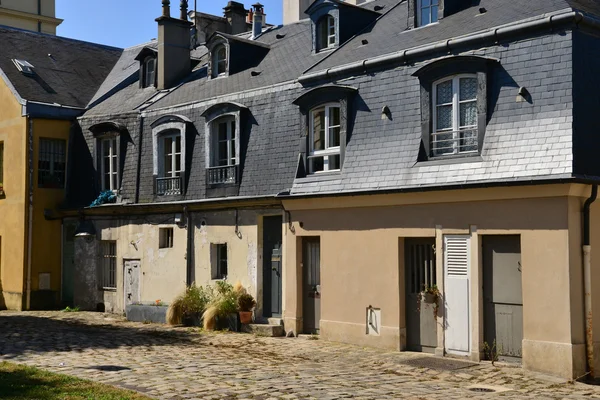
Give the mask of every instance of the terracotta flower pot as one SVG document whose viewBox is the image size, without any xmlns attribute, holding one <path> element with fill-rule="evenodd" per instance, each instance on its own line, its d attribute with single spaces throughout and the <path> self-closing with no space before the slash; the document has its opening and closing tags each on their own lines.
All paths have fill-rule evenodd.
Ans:
<svg viewBox="0 0 600 400">
<path fill-rule="evenodd" d="M 432 293 L 422 293 L 422 300 L 423 302 L 428 304 L 432 304 L 436 302 L 436 296 Z"/>
<path fill-rule="evenodd" d="M 252 311 L 239 311 L 240 320 L 241 324 L 248 324 L 252 323 L 252 315 L 253 315 Z"/>
</svg>

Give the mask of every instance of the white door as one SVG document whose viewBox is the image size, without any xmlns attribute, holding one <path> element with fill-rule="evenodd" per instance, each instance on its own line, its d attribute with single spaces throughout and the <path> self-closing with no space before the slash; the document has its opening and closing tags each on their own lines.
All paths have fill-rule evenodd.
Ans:
<svg viewBox="0 0 600 400">
<path fill-rule="evenodd" d="M 446 352 L 450 354 L 465 355 L 469 354 L 470 348 L 470 298 L 469 294 L 470 286 L 470 237 L 463 235 L 444 236 L 444 292 L 445 314 L 445 342 Z"/>
<path fill-rule="evenodd" d="M 139 303 L 141 299 L 140 292 L 140 260 L 129 260 L 124 262 L 124 285 L 125 305 Z"/>
</svg>

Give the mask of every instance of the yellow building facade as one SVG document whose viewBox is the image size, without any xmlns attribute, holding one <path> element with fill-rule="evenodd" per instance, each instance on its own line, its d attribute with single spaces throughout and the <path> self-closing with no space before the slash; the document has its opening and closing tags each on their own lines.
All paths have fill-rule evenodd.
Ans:
<svg viewBox="0 0 600 400">
<path fill-rule="evenodd" d="M 0 5 L 0 25 L 8 26 L 48 34 L 56 35 L 57 26 L 61 24 L 63 20 L 56 18 L 55 13 L 55 0 L 3 0 Z"/>
</svg>

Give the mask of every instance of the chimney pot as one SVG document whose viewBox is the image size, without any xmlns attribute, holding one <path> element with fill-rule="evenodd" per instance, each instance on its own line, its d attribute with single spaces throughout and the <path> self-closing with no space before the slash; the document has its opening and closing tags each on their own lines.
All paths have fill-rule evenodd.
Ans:
<svg viewBox="0 0 600 400">
<path fill-rule="evenodd" d="M 262 33 L 262 29 L 264 20 L 263 5 L 259 3 L 255 3 L 257 4 L 252 5 L 253 9 L 252 28 L 252 39 L 256 38 Z"/>
<path fill-rule="evenodd" d="M 162 16 L 165 17 L 170 17 L 170 0 L 162 0 Z"/>
<path fill-rule="evenodd" d="M 186 0 L 181 0 L 180 4 L 180 8 L 181 12 L 180 15 L 180 19 L 187 21 L 188 19 L 188 1 Z"/>
</svg>

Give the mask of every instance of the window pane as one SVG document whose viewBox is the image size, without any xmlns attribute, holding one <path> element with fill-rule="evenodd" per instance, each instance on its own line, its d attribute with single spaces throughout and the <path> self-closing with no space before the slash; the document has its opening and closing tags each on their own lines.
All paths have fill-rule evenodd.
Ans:
<svg viewBox="0 0 600 400">
<path fill-rule="evenodd" d="M 433 136 L 433 151 L 434 155 L 452 154 L 454 151 L 454 147 L 453 149 L 454 144 L 453 133 L 449 132 L 450 133 L 437 134 Z"/>
<path fill-rule="evenodd" d="M 117 175 L 118 174 L 114 173 L 110 175 L 112 176 L 111 177 L 110 181 L 111 183 L 111 187 L 107 189 L 109 190 L 117 190 L 118 186 L 117 185 Z"/>
<path fill-rule="evenodd" d="M 460 101 L 476 99 L 477 95 L 477 78 L 460 78 Z"/>
<path fill-rule="evenodd" d="M 436 131 L 446 129 L 450 129 L 453 127 L 452 116 L 453 118 L 452 111 L 452 105 L 448 105 L 446 106 L 437 106 L 436 127 Z"/>
<path fill-rule="evenodd" d="M 176 153 L 181 153 L 181 137 L 179 136 L 177 136 L 175 140 L 176 144 Z"/>
<path fill-rule="evenodd" d="M 325 109 L 320 109 L 313 112 L 313 150 L 324 150 L 325 148 L 324 132 L 325 128 Z"/>
<path fill-rule="evenodd" d="M 477 124 L 477 105 L 475 101 L 471 102 L 465 103 L 460 103 L 460 127 L 467 126 L 472 126 Z"/>
<path fill-rule="evenodd" d="M 339 155 L 335 155 L 333 156 L 329 156 L 328 159 L 328 168 L 329 170 L 333 170 L 340 169 L 340 157 Z"/>
<path fill-rule="evenodd" d="M 225 139 L 225 141 L 219 141 L 218 146 L 218 165 L 220 166 L 224 166 L 228 165 L 228 156 L 227 147 L 228 143 Z"/>
<path fill-rule="evenodd" d="M 236 157 L 237 159 L 235 143 L 235 139 L 232 139 L 230 142 L 230 153 L 232 158 L 231 161 L 230 165 L 235 165 Z"/>
<path fill-rule="evenodd" d="M 424 7 L 430 6 L 431 2 L 431 0 L 421 0 L 421 6 Z"/>
<path fill-rule="evenodd" d="M 174 170 L 178 172 L 181 170 L 181 155 L 180 153 L 175 155 L 175 161 Z"/>
<path fill-rule="evenodd" d="M 340 124 L 340 108 L 338 107 L 332 107 L 328 110 L 330 110 L 330 118 L 329 125 L 332 126 L 339 126 Z"/>
<path fill-rule="evenodd" d="M 165 138 L 164 141 L 164 149 L 165 155 L 168 154 L 172 153 L 172 142 L 171 138 Z"/>
<path fill-rule="evenodd" d="M 430 23 L 430 8 L 422 8 L 421 11 L 421 23 L 422 25 L 426 25 Z"/>
<path fill-rule="evenodd" d="M 227 68 L 227 64 L 226 60 L 222 60 L 217 63 L 217 74 L 225 73 Z"/>
<path fill-rule="evenodd" d="M 329 147 L 335 147 L 340 146 L 340 127 L 329 128 Z"/>
<path fill-rule="evenodd" d="M 460 140 L 459 147 L 458 151 L 460 152 L 477 151 L 477 129 L 469 129 L 471 130 L 460 131 Z"/>
<path fill-rule="evenodd" d="M 440 83 L 436 86 L 436 104 L 442 104 L 451 103 L 453 98 L 452 79 L 444 82 Z"/>
<path fill-rule="evenodd" d="M 172 170 L 172 157 L 170 154 L 166 154 L 165 157 L 165 176 L 171 176 L 173 171 Z"/>
<path fill-rule="evenodd" d="M 223 122 L 218 125 L 218 140 L 221 141 L 226 141 L 227 139 L 227 123 Z"/>
<path fill-rule="evenodd" d="M 311 167 L 311 172 L 318 172 L 323 171 L 324 167 L 323 157 L 317 157 L 310 159 Z"/>
<path fill-rule="evenodd" d="M 323 18 L 319 23 L 317 29 L 317 49 L 322 49 L 327 47 L 328 29 L 328 25 L 327 18 Z"/>
<path fill-rule="evenodd" d="M 437 22 L 438 20 L 438 8 L 437 6 L 433 6 L 432 8 L 431 6 L 431 22 Z"/>
<path fill-rule="evenodd" d="M 117 169 L 117 159 L 116 155 L 111 157 L 112 159 L 112 167 L 111 171 L 112 173 L 116 173 Z"/>
<path fill-rule="evenodd" d="M 110 151 L 110 141 L 108 140 L 104 140 L 100 143 L 102 143 L 103 156 L 108 156 Z"/>
</svg>

